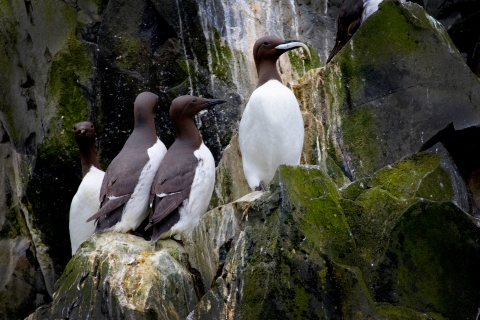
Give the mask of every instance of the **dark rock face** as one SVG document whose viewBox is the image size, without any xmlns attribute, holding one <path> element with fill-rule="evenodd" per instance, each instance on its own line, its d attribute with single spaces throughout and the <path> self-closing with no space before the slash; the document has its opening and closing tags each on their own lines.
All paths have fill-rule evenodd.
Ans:
<svg viewBox="0 0 480 320">
<path fill-rule="evenodd" d="M 440 155 L 433 153 L 422 153 L 411 156 L 375 173 L 371 179 L 356 182 L 339 193 L 331 179 L 317 167 L 280 167 L 267 194 L 250 194 L 235 202 L 209 212 L 195 230 L 184 238 L 191 265 L 203 274 L 205 287 L 209 288 L 191 315 L 193 319 L 212 319 L 221 318 L 238 319 L 279 317 L 283 319 L 396 319 L 401 315 L 409 319 L 469 319 L 476 311 L 480 297 L 479 284 L 480 278 L 476 271 L 480 264 L 480 231 L 470 217 L 453 203 L 454 193 Z M 222 251 L 227 243 L 229 251 Z"/>
<path fill-rule="evenodd" d="M 382 3 L 378 11 L 368 19 L 351 40 L 324 70 L 320 70 L 305 77 L 294 88 L 303 105 L 320 120 L 320 127 L 310 143 L 313 154 L 321 154 L 321 163 L 329 173 L 338 175 L 338 168 L 352 181 L 371 175 L 377 170 L 410 154 L 429 148 L 437 142 L 442 142 L 451 154 L 466 181 L 475 180 L 472 176 L 478 168 L 476 162 L 476 127 L 480 119 L 480 114 L 477 107 L 480 103 L 480 83 L 477 77 L 471 73 L 441 25 L 430 17 L 417 5 L 410 3 L 403 5 L 388 1 Z M 371 37 L 379 30 L 383 30 L 381 36 Z M 472 151 L 472 162 L 465 154 Z M 314 144 L 314 137 L 320 141 L 319 145 Z"/>
<path fill-rule="evenodd" d="M 314 59 L 306 60 L 301 51 L 291 51 L 278 62 L 286 85 L 322 63 L 332 45 L 340 0 L 321 2 L 283 0 L 269 7 L 263 1 L 253 8 L 247 0 L 226 5 L 221 1 L 168 0 L 12 1 L 0 5 L 0 43 L 5 44 L 0 53 L 0 250 L 5 258 L 0 263 L 0 314 L 7 319 L 22 318 L 53 298 L 52 304 L 39 308 L 32 318 L 103 316 L 120 317 L 157 317 L 165 307 L 181 319 L 194 309 L 193 318 L 213 318 L 217 316 L 307 318 L 347 318 L 410 319 L 470 317 L 475 314 L 478 260 L 477 231 L 464 212 L 476 214 L 480 203 L 478 137 L 479 83 L 462 61 L 464 57 L 473 71 L 477 60 L 475 2 L 428 1 L 422 4 L 444 24 L 463 57 L 456 50 L 444 29 L 415 5 L 387 2 L 365 24 L 329 67 L 310 71 L 293 86 L 304 112 L 306 138 L 302 162 L 319 165 L 326 174 L 315 168 L 281 169 L 271 193 L 230 203 L 247 192 L 235 140 L 220 167 L 212 211 L 192 234 L 184 235 L 185 251 L 169 248 L 167 260 L 182 270 L 171 277 L 184 276 L 189 299 L 168 298 L 176 303 L 166 306 L 153 298 L 127 312 L 118 301 L 133 298 L 109 289 L 107 278 L 118 269 L 106 257 L 95 257 L 97 264 L 112 268 L 85 275 L 87 260 L 77 255 L 55 286 L 70 258 L 67 210 L 80 181 L 80 164 L 73 136 L 69 134 L 74 123 L 88 119 L 95 123 L 99 133 L 98 146 L 104 169 L 120 149 L 133 128 L 133 100 L 139 91 L 153 91 L 161 97 L 156 123 L 158 136 L 169 146 L 174 138 L 167 114 L 171 99 L 186 93 L 226 99 L 230 103 L 197 116 L 197 124 L 217 163 L 233 136 L 243 108 L 257 80 L 251 57 L 251 45 L 258 34 L 270 33 L 308 43 Z M 101 280 L 99 292 L 85 285 Z M 422 150 L 431 152 L 398 161 Z M 413 188 L 401 181 L 415 182 Z M 92 305 L 83 299 L 94 297 Z"/>
</svg>

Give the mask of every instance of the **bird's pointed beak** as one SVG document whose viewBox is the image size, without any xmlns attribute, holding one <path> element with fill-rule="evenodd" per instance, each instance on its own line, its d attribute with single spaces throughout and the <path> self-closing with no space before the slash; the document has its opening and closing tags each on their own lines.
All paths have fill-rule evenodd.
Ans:
<svg viewBox="0 0 480 320">
<path fill-rule="evenodd" d="M 310 59 L 311 59 L 311 55 L 309 49 L 304 43 L 297 40 L 286 40 L 284 43 L 279 45 L 275 47 L 275 49 L 287 51 L 297 48 L 301 47 L 306 50 L 308 54 Z"/>
<path fill-rule="evenodd" d="M 210 100 L 203 104 L 205 108 L 212 107 L 216 105 L 226 103 L 227 101 L 219 99 L 210 99 Z"/>
<path fill-rule="evenodd" d="M 86 131 L 87 130 L 83 129 L 79 132 L 83 135 L 84 135 L 84 134 Z"/>
<path fill-rule="evenodd" d="M 329 56 L 326 61 L 326 64 L 328 64 L 333 58 L 342 48 L 344 45 L 344 43 L 337 41 L 335 45 L 332 49 L 329 55 Z"/>
</svg>

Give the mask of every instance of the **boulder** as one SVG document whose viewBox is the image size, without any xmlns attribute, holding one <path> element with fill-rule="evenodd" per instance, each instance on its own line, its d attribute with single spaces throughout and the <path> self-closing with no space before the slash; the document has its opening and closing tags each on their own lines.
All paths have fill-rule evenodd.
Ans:
<svg viewBox="0 0 480 320">
<path fill-rule="evenodd" d="M 81 246 L 66 268 L 62 276 L 57 283 L 53 301 L 49 307 L 39 309 L 36 313 L 29 316 L 30 320 L 47 318 L 52 319 L 66 318 L 71 319 L 104 319 L 185 319 L 199 300 L 194 278 L 189 271 L 183 247 L 173 240 L 161 241 L 155 244 L 133 235 L 117 233 L 108 233 L 93 236 Z"/>
<path fill-rule="evenodd" d="M 457 314 L 463 319 L 476 310 L 480 296 L 475 269 L 480 265 L 479 229 L 469 216 L 454 204 L 455 194 L 441 155 L 429 151 L 411 156 L 379 171 L 371 178 L 356 182 L 339 191 L 325 172 L 314 166 L 287 167 L 281 165 L 267 193 L 252 193 L 232 203 L 221 206 L 207 213 L 193 232 L 182 236 L 192 267 L 200 271 L 206 292 L 188 319 L 234 319 L 279 317 L 283 319 L 455 319 Z M 414 245 L 418 242 L 425 245 L 419 248 Z M 455 230 L 466 230 L 465 235 Z M 401 240 L 409 241 L 407 247 Z"/>
<path fill-rule="evenodd" d="M 393 1 L 383 1 L 376 12 L 366 21 L 349 42 L 324 69 L 311 70 L 292 87 L 304 110 L 313 113 L 322 126 L 316 136 L 311 137 L 307 144 L 313 148 L 312 154 L 320 154 L 321 166 L 333 171 L 338 167 L 352 181 L 369 176 L 381 168 L 422 149 L 427 142 L 451 124 L 456 131 L 479 125 L 480 115 L 477 107 L 480 103 L 480 81 L 471 72 L 454 46 L 441 24 L 427 14 L 420 6 L 408 2 L 404 4 Z M 319 144 L 313 143 L 318 138 Z"/>
</svg>

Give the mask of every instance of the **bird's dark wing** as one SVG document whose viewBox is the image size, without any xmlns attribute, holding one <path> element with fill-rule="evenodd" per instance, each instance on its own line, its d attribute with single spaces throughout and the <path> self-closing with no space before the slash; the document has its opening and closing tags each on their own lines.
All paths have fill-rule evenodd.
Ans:
<svg viewBox="0 0 480 320">
<path fill-rule="evenodd" d="M 180 150 L 170 150 L 167 153 L 161 164 L 153 183 L 151 191 L 151 200 L 152 212 L 150 218 L 150 223 L 147 228 L 160 222 L 164 219 L 180 205 L 183 201 L 189 197 L 192 183 L 195 175 L 195 171 L 199 160 L 194 156 L 193 152 L 187 152 Z"/>
<path fill-rule="evenodd" d="M 363 0 L 345 0 L 340 10 L 339 16 L 337 20 L 337 31 L 336 35 L 335 44 L 330 53 L 326 63 L 328 63 L 343 47 L 350 39 L 360 26 L 363 10 Z"/>
<path fill-rule="evenodd" d="M 178 222 L 180 218 L 180 213 L 179 215 L 178 209 L 175 209 L 162 220 L 161 223 L 158 223 L 153 226 L 153 229 L 151 239 L 154 242 L 158 240 L 162 234 L 168 231 Z"/>
<path fill-rule="evenodd" d="M 133 148 L 124 147 L 121 152 L 114 159 L 108 167 L 103 180 L 100 192 L 100 210 L 86 221 L 97 220 L 97 231 L 99 231 L 112 226 L 119 221 L 123 210 L 117 210 L 125 205 L 130 198 L 139 179 L 141 173 L 144 167 L 149 160 L 148 154 L 146 150 L 138 150 Z M 107 218 L 110 222 L 100 221 Z"/>
</svg>

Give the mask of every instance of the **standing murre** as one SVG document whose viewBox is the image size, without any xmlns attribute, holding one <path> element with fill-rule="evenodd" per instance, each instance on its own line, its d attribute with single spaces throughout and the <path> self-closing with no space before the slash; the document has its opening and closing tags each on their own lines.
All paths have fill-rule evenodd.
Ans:
<svg viewBox="0 0 480 320">
<path fill-rule="evenodd" d="M 215 179 L 215 166 L 214 159 L 210 151 L 204 144 L 201 136 L 194 122 L 194 118 L 200 111 L 219 104 L 225 103 L 227 101 L 216 99 L 206 99 L 188 95 L 178 97 L 172 101 L 170 109 L 170 116 L 176 136 L 175 141 L 166 154 L 155 177 L 151 190 L 150 203 L 152 210 L 146 230 L 153 226 L 152 241 L 167 238 L 192 228 L 197 225 L 201 217 L 206 211 L 213 192 Z"/>
<path fill-rule="evenodd" d="M 326 63 L 328 63 L 343 47 L 352 37 L 358 29 L 365 21 L 368 17 L 378 10 L 378 6 L 383 0 L 345 0 L 342 4 L 337 22 L 337 30 L 335 44 L 328 57 Z M 403 4 L 406 0 L 400 0 Z"/>
<path fill-rule="evenodd" d="M 135 122 L 133 131 L 120 152 L 112 161 L 107 169 L 102 185 L 100 195 L 100 208 L 97 213 L 90 217 L 88 221 L 96 219 L 97 223 L 95 232 L 106 231 L 128 232 L 137 228 L 148 215 L 148 204 L 151 186 L 157 170 L 167 151 L 165 146 L 158 138 L 155 131 L 154 113 L 158 103 L 158 96 L 149 92 L 143 92 L 137 96 L 134 105 L 134 112 Z"/>
<path fill-rule="evenodd" d="M 95 225 L 93 221 L 89 222 L 85 222 L 87 218 L 98 211 L 99 207 L 98 200 L 102 183 L 105 173 L 100 168 L 95 147 L 95 130 L 92 122 L 80 122 L 74 125 L 74 136 L 80 152 L 82 169 L 82 181 L 71 203 L 69 215 L 69 226 L 72 254 L 74 255 L 78 247 L 94 233 Z"/>
<path fill-rule="evenodd" d="M 310 54 L 307 46 L 301 42 L 294 40 L 285 41 L 275 36 L 266 36 L 257 40 L 253 48 L 253 53 L 258 75 L 257 88 L 252 94 L 246 106 L 239 125 L 239 145 L 242 156 L 244 174 L 250 187 L 254 190 L 261 190 L 265 191 L 277 168 L 280 164 L 299 165 L 304 139 L 304 127 L 302 115 L 296 98 L 291 90 L 282 84 L 281 78 L 276 67 L 276 61 L 283 53 L 296 48 L 303 47 Z"/>
</svg>

